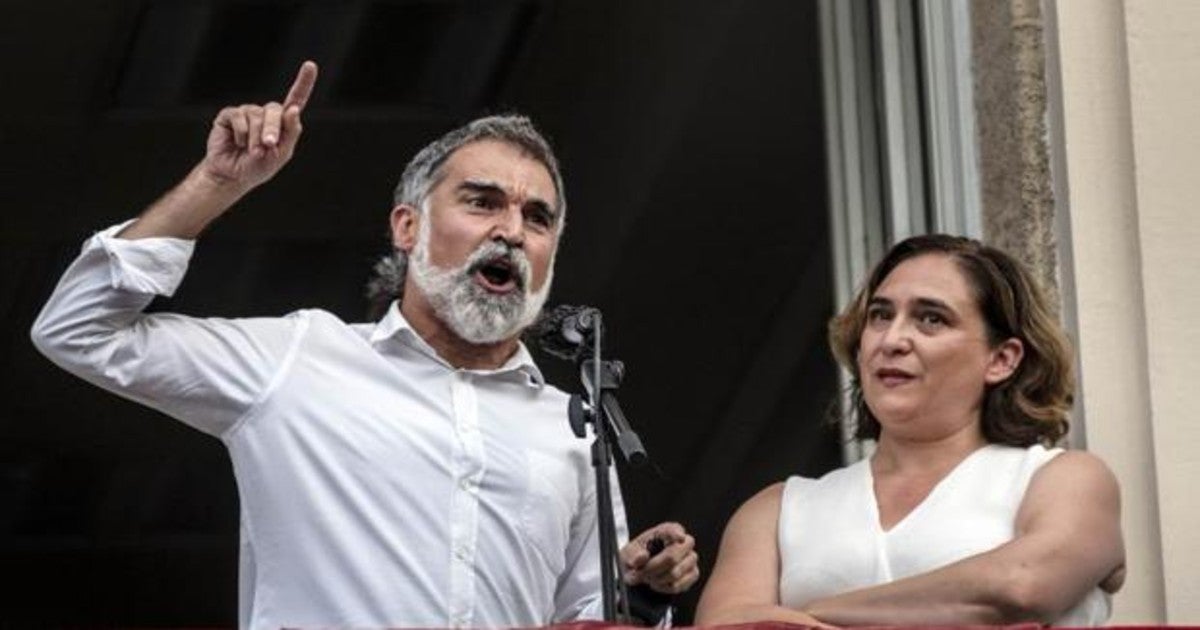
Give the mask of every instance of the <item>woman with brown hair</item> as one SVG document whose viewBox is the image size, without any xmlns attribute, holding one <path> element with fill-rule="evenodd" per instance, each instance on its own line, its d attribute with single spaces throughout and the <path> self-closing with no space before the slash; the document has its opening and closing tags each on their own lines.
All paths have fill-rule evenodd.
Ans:
<svg viewBox="0 0 1200 630">
<path fill-rule="evenodd" d="M 717 562 L 697 609 L 696 623 L 707 625 L 773 620 L 813 625 L 999 624 L 1030 621 L 1074 626 L 1102 624 L 1110 614 L 1109 596 L 1124 580 L 1124 554 L 1119 519 L 1119 489 L 1109 469 L 1094 455 L 1054 447 L 1066 435 L 1073 390 L 1069 344 L 1030 273 L 1005 253 L 968 238 L 926 234 L 899 242 L 875 268 L 855 299 L 830 325 L 831 348 L 850 375 L 857 438 L 878 440 L 871 457 L 813 480 L 796 476 L 767 488 L 743 504 L 726 527 Z"/>
</svg>

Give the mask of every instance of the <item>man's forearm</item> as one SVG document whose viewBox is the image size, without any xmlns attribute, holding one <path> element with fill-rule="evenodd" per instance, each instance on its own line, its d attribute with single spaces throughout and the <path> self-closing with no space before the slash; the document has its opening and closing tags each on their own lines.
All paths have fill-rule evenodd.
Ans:
<svg viewBox="0 0 1200 630">
<path fill-rule="evenodd" d="M 291 158 L 302 130 L 300 115 L 312 92 L 317 75 L 317 64 L 307 60 L 301 66 L 283 103 L 251 104 L 223 108 L 217 115 L 207 139 L 205 156 L 183 181 L 152 205 L 133 223 L 117 236 L 127 239 L 166 237 L 194 239 L 211 223 L 250 190 L 270 180 Z"/>
<path fill-rule="evenodd" d="M 213 221 L 224 213 L 246 193 L 245 188 L 234 182 L 221 180 L 208 174 L 201 166 L 196 166 L 180 183 L 170 190 L 148 208 L 133 222 L 116 235 L 120 238 L 133 239 L 156 237 L 170 237 L 194 240 Z"/>
</svg>

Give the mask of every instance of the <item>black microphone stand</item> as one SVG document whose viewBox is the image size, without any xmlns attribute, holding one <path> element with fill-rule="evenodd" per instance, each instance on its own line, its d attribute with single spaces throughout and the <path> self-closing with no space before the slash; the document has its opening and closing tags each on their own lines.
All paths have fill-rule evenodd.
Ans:
<svg viewBox="0 0 1200 630">
<path fill-rule="evenodd" d="M 586 391 L 591 395 L 598 396 L 603 419 L 608 431 L 610 441 L 615 440 L 618 450 L 626 462 L 637 469 L 648 463 L 648 456 L 638 436 L 629 425 L 614 394 L 624 376 L 624 364 L 618 360 L 606 360 L 584 359 L 581 364 L 581 377 Z M 597 365 L 599 369 L 600 386 L 598 392 L 594 394 L 595 372 Z"/>
<path fill-rule="evenodd" d="M 615 432 L 610 413 L 621 413 L 611 392 L 616 389 L 623 373 L 620 362 L 601 360 L 602 324 L 600 313 L 595 310 L 589 317 L 590 338 L 592 343 L 591 352 L 581 351 L 579 364 L 588 399 L 586 405 L 578 394 L 572 396 L 569 407 L 569 420 L 575 435 L 580 438 L 586 437 L 585 425 L 591 423 L 595 437 L 591 449 L 597 497 L 597 513 L 600 549 L 602 598 L 604 620 L 617 624 L 617 587 L 621 589 L 625 617 L 629 618 L 628 601 L 624 581 L 616 578 L 616 569 L 619 565 L 615 523 L 612 502 L 610 472 L 612 467 L 611 432 Z M 632 458 L 628 452 L 622 452 L 631 463 L 643 463 L 646 457 L 637 436 L 630 431 L 624 431 L 632 436 L 632 441 L 618 435 L 623 447 L 628 442 L 635 442 L 640 456 Z"/>
</svg>

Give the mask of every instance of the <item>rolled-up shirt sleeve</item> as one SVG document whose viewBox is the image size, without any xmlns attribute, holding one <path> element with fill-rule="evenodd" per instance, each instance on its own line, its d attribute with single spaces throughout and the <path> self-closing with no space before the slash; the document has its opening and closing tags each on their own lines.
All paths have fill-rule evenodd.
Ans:
<svg viewBox="0 0 1200 630">
<path fill-rule="evenodd" d="M 143 312 L 156 295 L 171 296 L 184 278 L 195 242 L 174 238 L 116 239 L 122 223 L 97 234 L 85 242 L 81 254 L 66 271 L 32 327 L 31 336 L 36 347 L 56 365 L 100 387 L 163 412 L 207 433 L 222 436 L 268 393 L 272 381 L 282 368 L 308 321 L 303 312 L 282 318 L 238 319 L 202 318 Z"/>
</svg>

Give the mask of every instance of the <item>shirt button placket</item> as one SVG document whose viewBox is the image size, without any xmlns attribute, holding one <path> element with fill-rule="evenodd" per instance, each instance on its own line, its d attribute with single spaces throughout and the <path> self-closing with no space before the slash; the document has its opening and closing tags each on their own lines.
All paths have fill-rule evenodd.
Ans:
<svg viewBox="0 0 1200 630">
<path fill-rule="evenodd" d="M 477 397 L 471 373 L 459 371 L 452 376 L 451 387 L 457 443 L 454 471 L 456 483 L 452 491 L 451 564 L 450 622 L 453 627 L 467 627 L 471 625 L 475 606 L 474 559 L 478 528 L 478 496 L 476 492 L 476 482 L 483 470 L 483 454 L 477 424 Z"/>
</svg>

